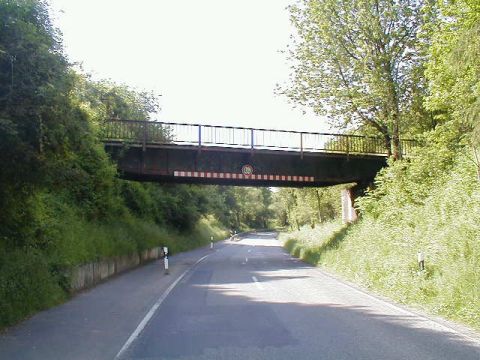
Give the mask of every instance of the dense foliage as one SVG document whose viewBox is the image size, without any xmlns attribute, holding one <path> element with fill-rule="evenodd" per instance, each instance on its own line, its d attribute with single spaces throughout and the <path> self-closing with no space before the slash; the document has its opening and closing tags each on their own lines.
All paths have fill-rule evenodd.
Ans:
<svg viewBox="0 0 480 360">
<path fill-rule="evenodd" d="M 148 120 L 150 114 L 159 108 L 154 94 L 139 91 L 107 81 L 93 81 L 88 76 L 76 73 L 63 54 L 60 34 L 52 25 L 47 4 L 40 0 L 0 0 L 0 287 L 0 327 L 10 324 L 38 310 L 64 300 L 69 292 L 68 269 L 79 264 L 103 258 L 131 253 L 160 245 L 168 245 L 171 252 L 181 251 L 206 243 L 212 235 L 216 240 L 226 236 L 229 230 L 239 230 L 266 226 L 271 192 L 266 189 L 244 189 L 174 185 L 144 184 L 119 180 L 116 176 L 116 168 L 105 152 L 99 138 L 103 121 L 112 117 Z"/>
<path fill-rule="evenodd" d="M 332 125 L 339 127 L 349 127 L 382 136 L 388 152 L 398 159 L 401 153 L 399 138 L 418 125 L 413 117 L 427 115 L 420 103 L 426 86 L 422 73 L 425 57 L 420 33 L 423 24 L 430 19 L 431 13 L 426 5 L 429 1 L 407 0 L 402 1 L 326 0 L 303 0 L 290 7 L 292 20 L 297 30 L 297 34 L 291 56 L 294 71 L 291 84 L 282 92 L 294 101 L 311 107 L 317 113 L 330 116 Z"/>
<path fill-rule="evenodd" d="M 300 229 L 301 226 L 308 225 L 313 228 L 317 225 L 340 217 L 341 213 L 340 190 L 343 186 L 336 186 L 328 188 L 305 188 L 301 189 L 289 188 L 283 188 L 274 194 L 274 201 L 272 205 L 272 210 L 277 222 L 277 226 L 293 229 Z"/>
<path fill-rule="evenodd" d="M 321 226 L 314 230 L 306 229 L 285 235 L 286 245 L 291 252 L 314 264 L 319 264 L 345 276 L 349 279 L 404 303 L 417 305 L 434 313 L 464 322 L 480 329 L 480 275 L 478 271 L 480 264 L 480 190 L 476 174 L 476 166 L 471 160 L 471 155 L 465 148 L 455 151 L 439 153 L 435 151 L 443 147 L 443 138 L 439 144 L 435 138 L 442 135 L 436 134 L 430 138 L 432 145 L 427 148 L 428 152 L 441 158 L 431 166 L 424 167 L 424 158 L 420 156 L 413 159 L 408 165 L 397 162 L 378 176 L 376 189 L 359 201 L 359 207 L 362 212 L 362 221 L 345 228 L 338 222 Z M 418 251 L 425 253 L 425 271 L 420 271 L 417 262 Z"/>
<path fill-rule="evenodd" d="M 374 187 L 355 203 L 362 217 L 359 222 L 346 227 L 337 222 L 325 224 L 316 229 L 304 229 L 285 235 L 286 245 L 289 250 L 308 261 L 328 267 L 359 283 L 406 303 L 418 305 L 432 312 L 462 321 L 480 329 L 480 272 L 480 202 L 478 142 L 480 105 L 480 3 L 475 0 L 446 1 L 426 3 L 421 10 L 426 16 L 419 32 L 425 57 L 423 67 L 417 74 L 421 84 L 426 84 L 423 95 L 417 105 L 423 108 L 416 112 L 415 123 L 407 131 L 421 139 L 422 145 L 411 158 L 395 161 L 390 158 L 389 165 L 377 175 Z M 341 11 L 342 1 L 318 1 L 308 1 L 309 7 L 331 5 L 331 11 Z M 366 2 L 361 4 L 377 3 L 381 6 L 394 6 L 407 12 L 410 2 L 386 1 Z M 426 269 L 421 271 L 417 263 L 417 252 L 425 253 Z M 354 74 L 357 69 L 348 64 L 347 68 Z M 419 6 L 423 2 L 411 2 Z M 317 22 L 316 18 L 307 21 Z"/>
</svg>

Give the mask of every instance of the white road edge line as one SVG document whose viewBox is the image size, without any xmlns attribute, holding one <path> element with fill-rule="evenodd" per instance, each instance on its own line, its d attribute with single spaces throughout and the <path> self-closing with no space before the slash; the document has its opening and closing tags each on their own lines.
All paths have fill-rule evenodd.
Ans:
<svg viewBox="0 0 480 360">
<path fill-rule="evenodd" d="M 254 282 L 258 289 L 263 290 L 264 290 L 264 287 L 263 286 L 258 280 L 255 276 L 252 276 L 252 278 L 254 281 Z"/>
<path fill-rule="evenodd" d="M 195 262 L 191 267 L 187 269 L 168 287 L 151 308 L 133 332 L 117 354 L 114 359 L 119 359 L 122 354 L 126 351 L 140 334 L 151 319 L 156 311 L 163 302 L 174 288 L 192 268 L 212 254 L 207 254 Z"/>
<path fill-rule="evenodd" d="M 411 311 L 390 303 L 387 301 L 370 294 L 347 283 L 331 275 L 319 268 L 315 268 L 319 273 L 329 278 L 334 280 L 340 284 L 381 304 L 389 308 L 410 316 L 422 319 L 423 321 L 427 321 L 433 323 L 445 332 L 453 333 L 458 336 L 467 339 L 473 343 L 480 344 L 479 340 L 455 329 L 449 326 L 443 324 L 434 319 L 428 317 L 418 313 Z"/>
</svg>

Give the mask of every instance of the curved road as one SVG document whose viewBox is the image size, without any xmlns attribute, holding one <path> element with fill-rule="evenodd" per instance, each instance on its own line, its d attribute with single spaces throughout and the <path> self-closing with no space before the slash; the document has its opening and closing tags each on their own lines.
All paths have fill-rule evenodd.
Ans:
<svg viewBox="0 0 480 360">
<path fill-rule="evenodd" d="M 133 271 L 79 295 L 67 304 L 41 313 L 0 336 L 0 359 L 7 359 L 285 359 L 420 359 L 425 360 L 480 359 L 480 343 L 477 335 L 449 327 L 448 323 L 433 321 L 363 292 L 293 258 L 284 251 L 273 233 L 257 233 L 237 241 L 226 241 L 217 245 L 214 251 L 202 249 L 171 257 L 172 275 L 163 275 L 158 262 Z"/>
</svg>

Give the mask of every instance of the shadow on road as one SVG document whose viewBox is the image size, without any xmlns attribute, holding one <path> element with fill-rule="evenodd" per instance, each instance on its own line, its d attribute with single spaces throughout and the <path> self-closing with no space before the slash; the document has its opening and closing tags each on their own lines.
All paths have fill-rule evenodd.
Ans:
<svg viewBox="0 0 480 360">
<path fill-rule="evenodd" d="M 141 339 L 128 351 L 126 358 L 198 359 L 231 358 L 260 359 L 423 359 L 446 359 L 479 360 L 480 352 L 477 344 L 443 328 L 434 329 L 429 320 L 407 314 L 401 315 L 375 310 L 373 306 L 350 306 L 328 301 L 329 296 L 323 294 L 321 288 L 316 296 L 307 296 L 313 281 L 312 276 L 301 275 L 298 270 L 313 269 L 310 265 L 296 261 L 281 254 L 279 248 L 264 246 L 261 251 L 254 254 L 249 258 L 248 267 L 227 256 L 215 256 L 194 271 L 183 284 L 174 290 L 145 330 Z M 252 282 L 253 277 L 258 278 L 259 284 Z"/>
</svg>

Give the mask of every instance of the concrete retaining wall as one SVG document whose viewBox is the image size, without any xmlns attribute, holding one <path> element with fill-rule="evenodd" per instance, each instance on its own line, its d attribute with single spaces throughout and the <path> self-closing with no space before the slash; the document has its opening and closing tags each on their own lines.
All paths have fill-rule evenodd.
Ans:
<svg viewBox="0 0 480 360">
<path fill-rule="evenodd" d="M 70 272 L 70 288 L 72 292 L 76 292 L 94 285 L 114 275 L 133 268 L 156 259 L 163 257 L 163 250 L 160 246 L 152 249 L 146 250 L 139 254 L 137 253 L 121 256 L 113 258 L 85 264 L 74 267 Z"/>
</svg>

